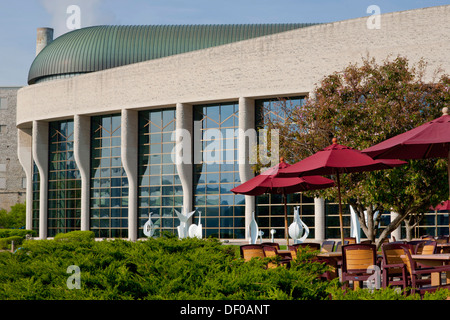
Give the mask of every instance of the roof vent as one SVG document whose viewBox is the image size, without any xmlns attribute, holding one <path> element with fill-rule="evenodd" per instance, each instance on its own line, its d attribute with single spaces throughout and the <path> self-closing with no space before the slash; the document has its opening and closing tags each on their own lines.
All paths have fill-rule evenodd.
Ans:
<svg viewBox="0 0 450 320">
<path fill-rule="evenodd" d="M 45 47 L 53 41 L 53 31 L 55 31 L 51 28 L 38 28 L 37 31 L 36 50 L 36 56 L 41 52 L 44 47 Z"/>
</svg>

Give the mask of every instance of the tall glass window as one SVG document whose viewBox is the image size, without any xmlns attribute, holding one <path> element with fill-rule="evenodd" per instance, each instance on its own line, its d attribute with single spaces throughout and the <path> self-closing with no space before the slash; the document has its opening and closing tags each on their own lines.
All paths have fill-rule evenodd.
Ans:
<svg viewBox="0 0 450 320">
<path fill-rule="evenodd" d="M 200 155 L 194 155 L 196 162 L 194 166 L 194 204 L 197 211 L 193 223 L 198 223 L 198 211 L 201 211 L 201 220 L 205 237 L 211 236 L 224 239 L 229 238 L 239 239 L 245 237 L 245 200 L 243 195 L 234 195 L 230 190 L 240 184 L 238 161 L 238 139 L 237 130 L 239 125 L 238 120 L 238 103 L 224 103 L 194 107 L 194 143 L 200 144 L 193 149 L 199 150 Z"/>
<path fill-rule="evenodd" d="M 143 111 L 139 112 L 139 236 L 144 237 L 142 227 L 151 215 L 153 224 L 156 228 L 155 236 L 159 236 L 161 231 L 167 231 L 175 233 L 176 227 L 180 224 L 174 210 L 175 209 L 181 212 L 183 201 L 183 193 L 180 179 L 178 175 L 174 158 L 175 139 L 172 135 L 176 129 L 175 110 L 174 108 Z"/>
<path fill-rule="evenodd" d="M 96 237 L 115 237 L 128 238 L 128 182 L 125 171 L 122 166 L 121 157 L 121 114 L 113 114 L 115 115 L 96 116 L 91 118 L 91 160 L 90 223 L 91 230 L 95 232 Z"/>
<path fill-rule="evenodd" d="M 285 238 L 284 205 L 283 196 L 278 194 L 265 194 L 256 197 L 256 218 L 259 228 L 264 232 L 264 236 L 270 237 L 270 230 L 275 229 L 275 238 Z M 261 129 L 266 128 L 268 120 L 277 121 L 288 121 L 287 116 L 289 109 L 295 108 L 303 105 L 305 101 L 305 97 L 289 97 L 291 98 L 255 100 L 257 127 Z M 306 196 L 301 193 L 296 193 L 287 195 L 288 225 L 292 222 L 295 207 L 299 206 L 299 212 L 301 220 L 310 228 L 310 233 L 309 237 L 313 238 L 315 233 L 314 226 L 314 199 Z M 289 159 L 285 157 L 286 163 L 293 164 Z"/>
<path fill-rule="evenodd" d="M 49 128 L 49 170 L 48 193 L 48 236 L 52 237 L 59 233 L 64 233 L 80 229 L 81 209 L 81 178 L 74 158 L 73 143 L 74 125 L 73 120 L 51 122 Z"/>
<path fill-rule="evenodd" d="M 32 230 L 36 231 L 38 235 L 39 233 L 39 221 L 40 199 L 40 178 L 39 171 L 35 162 L 33 160 L 33 169 L 32 182 L 33 180 L 32 189 L 32 194 L 33 198 L 32 203 Z"/>
</svg>

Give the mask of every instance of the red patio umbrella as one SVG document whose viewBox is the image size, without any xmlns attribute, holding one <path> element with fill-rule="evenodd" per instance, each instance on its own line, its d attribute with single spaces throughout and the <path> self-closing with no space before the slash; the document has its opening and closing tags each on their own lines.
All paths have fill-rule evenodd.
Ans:
<svg viewBox="0 0 450 320">
<path fill-rule="evenodd" d="M 447 201 L 444 201 L 439 204 L 435 207 L 434 206 L 434 210 L 443 211 L 450 211 L 450 200 L 445 200 Z"/>
<path fill-rule="evenodd" d="M 397 160 L 375 160 L 355 149 L 338 144 L 336 138 L 333 138 L 333 144 L 325 148 L 311 156 L 284 169 L 280 170 L 280 175 L 291 176 L 320 175 L 336 175 L 336 180 L 338 191 L 340 227 L 341 237 L 342 244 L 344 236 L 343 233 L 342 206 L 340 186 L 340 174 L 345 173 L 372 171 L 386 169 L 390 169 L 394 167 L 406 164 L 406 162 Z"/>
<path fill-rule="evenodd" d="M 438 158 L 448 158 L 448 170 L 449 188 L 450 186 L 450 117 L 447 106 L 442 109 L 443 115 L 438 118 L 406 132 L 393 137 L 362 151 L 364 153 L 375 159 L 379 158 L 386 159 L 415 159 Z"/>
<path fill-rule="evenodd" d="M 334 186 L 334 181 L 320 176 L 290 177 L 280 177 L 278 172 L 282 169 L 287 168 L 291 166 L 285 162 L 282 157 L 279 164 L 271 168 L 240 185 L 230 190 L 234 193 L 248 195 L 260 195 L 265 193 L 276 194 L 282 194 L 284 198 L 285 232 L 287 244 L 289 244 L 288 233 L 287 210 L 287 194 L 311 190 L 323 189 Z"/>
<path fill-rule="evenodd" d="M 439 158 L 448 158 L 448 170 L 449 190 L 450 188 L 450 116 L 448 113 L 448 107 L 442 109 L 443 114 L 442 116 L 406 132 L 393 137 L 362 151 L 364 153 L 374 158 L 393 159 L 416 159 Z"/>
</svg>

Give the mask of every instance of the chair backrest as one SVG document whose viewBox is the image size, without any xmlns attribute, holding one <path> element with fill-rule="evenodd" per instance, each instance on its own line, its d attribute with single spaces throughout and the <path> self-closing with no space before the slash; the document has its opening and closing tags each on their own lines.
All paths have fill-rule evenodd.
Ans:
<svg viewBox="0 0 450 320">
<path fill-rule="evenodd" d="M 297 253 L 299 248 L 303 248 L 304 249 L 312 252 L 317 251 L 319 251 L 321 247 L 319 243 L 301 243 L 299 244 L 289 245 L 288 248 L 290 252 L 293 259 L 294 259 L 297 257 Z"/>
<path fill-rule="evenodd" d="M 402 243 L 386 243 L 382 245 L 382 253 L 384 264 L 388 265 L 397 264 L 405 264 L 405 259 L 401 257 L 404 253 L 404 249 L 405 247 L 413 253 L 414 245 L 409 245 Z M 390 274 L 396 274 L 402 272 L 402 268 L 391 268 L 389 271 Z"/>
<path fill-rule="evenodd" d="M 264 242 L 260 244 L 263 246 L 271 246 L 277 248 L 279 251 L 280 247 L 279 244 L 275 242 Z"/>
<path fill-rule="evenodd" d="M 448 243 L 449 237 L 447 236 L 439 236 L 436 240 L 437 244 L 443 244 Z"/>
<path fill-rule="evenodd" d="M 372 241 L 368 239 L 360 241 L 361 244 L 372 244 Z"/>
<path fill-rule="evenodd" d="M 340 240 L 339 243 L 338 241 L 334 249 L 335 252 L 341 252 L 342 250 L 342 245 Z M 344 245 L 348 245 L 349 244 L 347 240 L 344 240 Z"/>
<path fill-rule="evenodd" d="M 240 250 L 241 256 L 245 261 L 249 261 L 253 258 L 264 258 L 265 256 L 263 248 L 263 246 L 256 244 L 252 244 L 254 245 L 244 245 L 240 246 Z"/>
<path fill-rule="evenodd" d="M 376 246 L 371 244 L 352 244 L 350 245 L 344 245 L 342 248 L 342 268 L 343 272 L 347 272 L 351 271 L 358 272 L 366 272 L 369 267 L 376 265 Z"/>
<path fill-rule="evenodd" d="M 432 254 L 436 253 L 436 246 L 437 242 L 433 240 L 430 240 L 425 242 L 422 249 L 421 254 Z"/>
<path fill-rule="evenodd" d="M 321 251 L 322 252 L 333 252 L 334 247 L 335 243 L 333 240 L 327 240 L 322 242 Z"/>
<path fill-rule="evenodd" d="M 411 251 L 407 246 L 403 247 L 403 254 L 401 257 L 403 261 L 403 262 L 406 266 L 406 270 L 411 276 L 416 267 L 416 262 L 412 259 L 411 255 Z"/>
<path fill-rule="evenodd" d="M 356 244 L 356 238 L 354 237 L 345 237 L 344 240 L 344 244 L 346 240 L 347 241 L 349 245 L 350 244 Z"/>
<path fill-rule="evenodd" d="M 265 257 L 276 257 L 278 255 L 278 251 L 276 247 L 274 246 L 270 246 L 266 245 L 265 247 L 264 245 L 262 246 Z"/>
</svg>

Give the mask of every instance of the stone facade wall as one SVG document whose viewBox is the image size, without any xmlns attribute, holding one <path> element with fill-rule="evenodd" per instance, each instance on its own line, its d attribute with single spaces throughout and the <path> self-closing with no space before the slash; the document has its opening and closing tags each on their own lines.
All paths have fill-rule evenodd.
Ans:
<svg viewBox="0 0 450 320">
<path fill-rule="evenodd" d="M 19 202 L 25 202 L 25 191 L 23 178 L 25 177 L 22 167 L 18 160 L 17 149 L 16 109 L 18 87 L 0 87 L 0 209 L 5 209 L 9 211 L 10 207 Z"/>
</svg>

